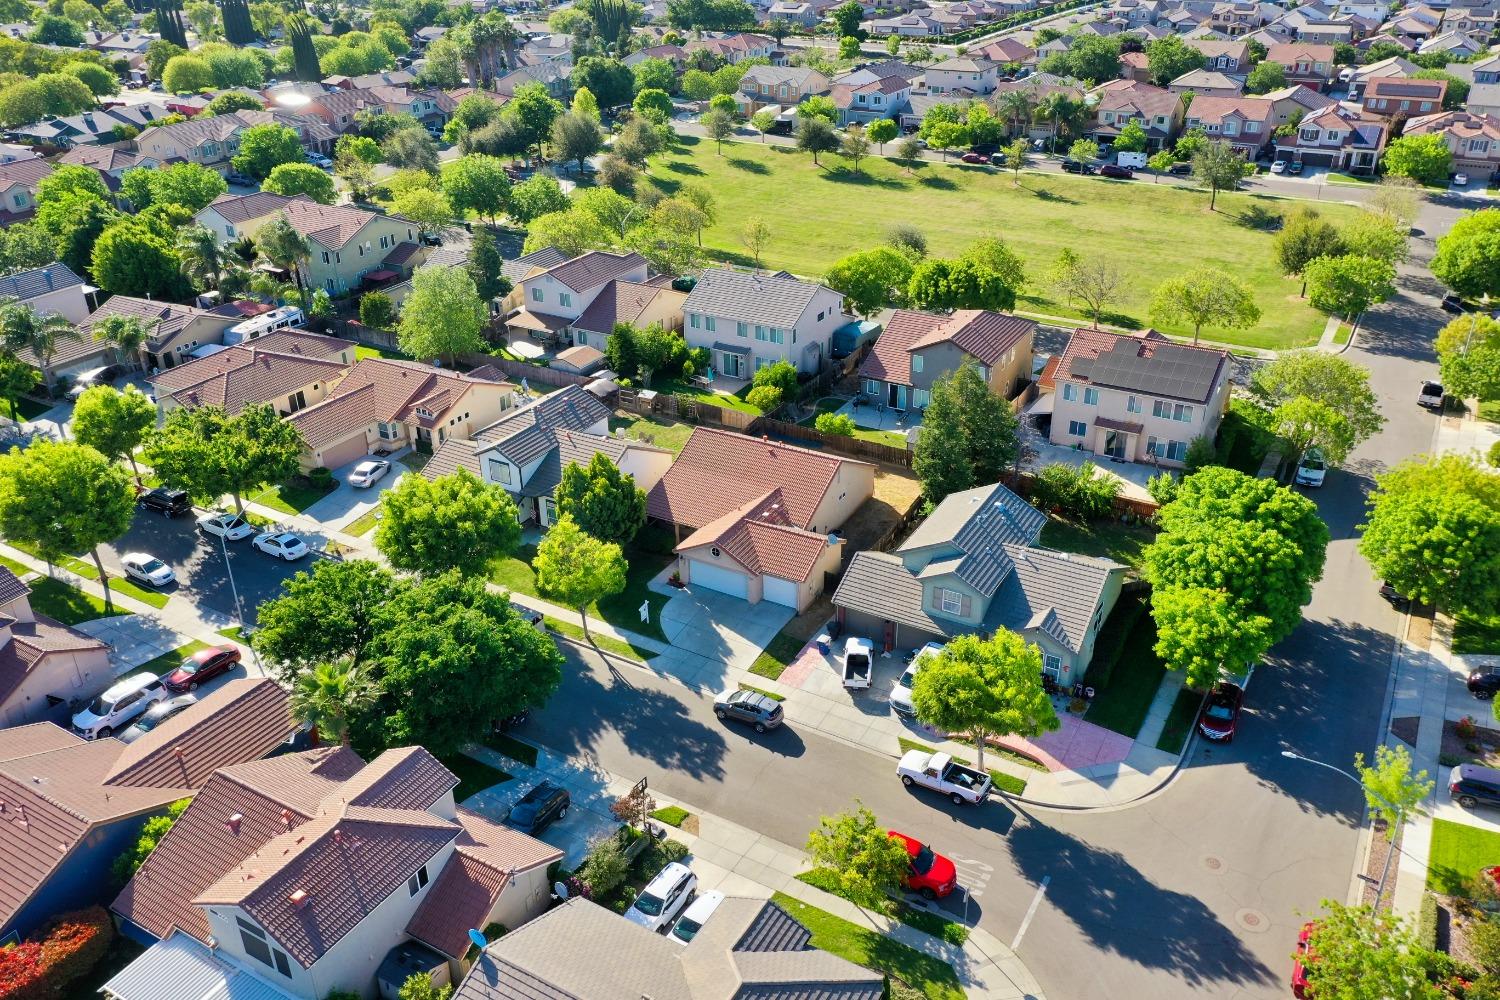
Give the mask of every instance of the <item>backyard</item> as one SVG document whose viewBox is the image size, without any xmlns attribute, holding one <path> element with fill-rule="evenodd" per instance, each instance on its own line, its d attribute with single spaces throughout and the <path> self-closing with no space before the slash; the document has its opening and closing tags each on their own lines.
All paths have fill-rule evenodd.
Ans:
<svg viewBox="0 0 1500 1000">
<path fill-rule="evenodd" d="M 1156 530 L 1146 525 L 1127 525 L 1106 521 L 1090 524 L 1080 524 L 1053 517 L 1044 525 L 1040 538 L 1040 545 L 1057 550 L 1113 560 L 1139 572 L 1146 547 L 1154 540 Z"/>
<path fill-rule="evenodd" d="M 853 438 L 903 449 L 907 446 L 904 432 L 874 429 L 856 425 Z M 846 397 L 825 397 L 817 401 L 816 409 L 813 415 L 799 422 L 802 427 L 816 428 L 816 419 L 820 414 L 837 411 L 849 401 Z"/>
<path fill-rule="evenodd" d="M 1241 193 L 1219 195 L 1217 211 L 1208 212 L 1206 193 L 1141 183 L 1027 174 L 1017 188 L 1009 175 L 986 168 L 925 163 L 911 176 L 894 162 L 871 156 L 854 172 L 843 158 L 828 154 L 820 167 L 796 150 L 750 142 L 726 143 L 721 157 L 712 143 L 687 137 L 678 149 L 660 156 L 650 166 L 654 184 L 670 194 L 686 182 L 710 188 L 718 199 L 717 222 L 703 231 L 704 243 L 716 258 L 742 264 L 754 263 L 741 246 L 740 231 L 746 218 L 761 215 L 772 231 L 761 264 L 819 278 L 841 256 L 871 246 L 887 226 L 902 220 L 918 220 L 934 256 L 954 255 L 978 237 L 1000 235 L 1022 256 L 1035 280 L 1051 268 L 1064 248 L 1117 263 L 1124 275 L 1124 295 L 1107 321 L 1138 328 L 1149 324 L 1148 301 L 1156 285 L 1194 266 L 1222 267 L 1249 285 L 1263 314 L 1259 325 L 1246 331 L 1203 330 L 1205 338 L 1265 349 L 1314 344 L 1324 327 L 1324 317 L 1297 295 L 1297 282 L 1280 275 L 1264 216 L 1281 211 L 1281 199 Z M 1022 310 L 1081 318 L 1078 305 L 1050 299 L 1037 279 L 1019 304 Z M 1356 211 L 1342 205 L 1322 204 L 1319 210 L 1336 223 Z M 1170 334 L 1191 335 L 1189 327 L 1157 325 Z"/>
</svg>

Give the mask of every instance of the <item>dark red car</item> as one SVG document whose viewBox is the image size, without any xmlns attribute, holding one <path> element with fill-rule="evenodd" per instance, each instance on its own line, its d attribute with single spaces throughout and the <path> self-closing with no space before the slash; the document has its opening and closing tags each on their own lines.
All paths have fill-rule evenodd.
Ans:
<svg viewBox="0 0 1500 1000">
<path fill-rule="evenodd" d="M 973 164 L 989 164 L 989 159 L 984 155 L 977 152 L 970 151 L 963 154 L 960 158 L 962 162 Z"/>
<path fill-rule="evenodd" d="M 1314 922 L 1307 922 L 1303 926 L 1299 935 L 1290 983 L 1293 996 L 1299 1000 L 1307 1000 L 1311 995 L 1307 974 L 1307 966 L 1311 964 L 1314 958 L 1309 949 L 1310 937 L 1315 926 Z"/>
<path fill-rule="evenodd" d="M 934 852 L 930 847 L 915 839 L 895 831 L 890 831 L 888 836 L 903 843 L 907 850 L 910 860 L 910 872 L 903 882 L 904 887 L 918 892 L 927 899 L 938 899 L 950 895 L 956 887 L 956 868 L 951 860 Z"/>
<path fill-rule="evenodd" d="M 240 650 L 235 645 L 204 648 L 185 659 L 181 665 L 163 678 L 164 685 L 173 692 L 194 691 L 203 683 L 229 670 L 241 660 Z"/>
<path fill-rule="evenodd" d="M 1199 732 L 1207 739 L 1228 743 L 1234 738 L 1243 700 L 1243 691 L 1239 686 L 1222 680 L 1212 689 L 1199 715 L 1198 724 Z"/>
<path fill-rule="evenodd" d="M 1099 169 L 1100 176 L 1110 178 L 1128 180 L 1132 180 L 1134 175 L 1131 169 L 1115 164 L 1104 164 Z"/>
</svg>

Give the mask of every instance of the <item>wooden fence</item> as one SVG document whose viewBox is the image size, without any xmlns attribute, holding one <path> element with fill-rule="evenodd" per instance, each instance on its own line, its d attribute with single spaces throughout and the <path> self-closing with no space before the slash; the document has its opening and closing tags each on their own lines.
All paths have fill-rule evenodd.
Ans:
<svg viewBox="0 0 1500 1000">
<path fill-rule="evenodd" d="M 358 343 L 389 350 L 398 350 L 397 335 L 393 332 L 376 329 L 354 321 L 335 318 L 330 323 L 331 335 Z"/>
<path fill-rule="evenodd" d="M 642 398 L 637 391 L 622 388 L 619 393 L 618 406 L 627 411 L 647 415 L 654 414 L 690 422 L 713 425 L 741 432 L 748 432 L 759 417 L 755 414 L 703 402 L 699 400 L 670 394 L 658 394 L 653 398 Z"/>
<path fill-rule="evenodd" d="M 459 360 L 475 366 L 488 364 L 501 372 L 518 385 L 523 377 L 531 383 L 562 387 L 573 385 L 586 385 L 595 380 L 591 377 L 489 355 L 480 353 L 460 355 Z"/>
<path fill-rule="evenodd" d="M 1155 515 L 1160 506 L 1153 501 L 1137 499 L 1123 496 L 1116 496 L 1113 503 L 1116 516 L 1128 514 L 1143 518 L 1149 518 Z M 1023 497 L 1030 497 L 1032 484 L 1035 477 L 1033 473 L 1023 471 L 1016 475 L 1007 475 L 1002 479 L 1012 490 Z"/>
</svg>

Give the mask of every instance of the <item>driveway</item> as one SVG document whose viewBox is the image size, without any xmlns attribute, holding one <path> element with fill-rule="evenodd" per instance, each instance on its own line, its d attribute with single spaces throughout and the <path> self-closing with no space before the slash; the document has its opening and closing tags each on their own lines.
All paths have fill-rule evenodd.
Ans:
<svg viewBox="0 0 1500 1000">
<path fill-rule="evenodd" d="M 651 661 L 653 668 L 667 672 L 691 684 L 718 690 L 723 688 L 730 673 L 748 668 L 771 640 L 795 614 L 794 610 L 763 601 L 753 606 L 744 600 L 703 588 L 672 588 L 653 580 L 652 589 L 670 596 L 659 617 L 660 625 L 672 648 Z"/>
<path fill-rule="evenodd" d="M 334 478 L 338 485 L 334 491 L 323 497 L 302 512 L 303 516 L 319 522 L 330 528 L 340 529 L 377 507 L 382 493 L 395 485 L 409 470 L 397 458 L 412 453 L 409 449 L 385 457 L 391 464 L 390 471 L 370 488 L 356 488 L 349 485 L 348 476 L 357 465 L 375 456 L 367 456 L 334 470 Z"/>
</svg>

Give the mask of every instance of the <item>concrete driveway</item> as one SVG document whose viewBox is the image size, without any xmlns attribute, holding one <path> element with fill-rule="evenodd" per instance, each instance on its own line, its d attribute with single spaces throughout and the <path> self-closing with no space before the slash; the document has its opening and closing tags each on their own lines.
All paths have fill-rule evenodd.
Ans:
<svg viewBox="0 0 1500 1000">
<path fill-rule="evenodd" d="M 671 597 L 660 613 L 660 626 L 673 648 L 650 662 L 655 667 L 693 684 L 720 690 L 731 673 L 748 668 L 771 640 L 794 615 L 794 610 L 763 601 L 753 606 L 744 600 L 703 588 L 688 587 L 678 590 L 653 581 L 652 589 Z"/>
<path fill-rule="evenodd" d="M 409 449 L 384 457 L 391 465 L 390 471 L 370 488 L 354 488 L 349 485 L 348 476 L 358 464 L 376 456 L 367 456 L 333 471 L 338 487 L 303 511 L 303 515 L 334 529 L 342 528 L 377 507 L 382 493 L 396 484 L 409 471 L 397 458 L 411 453 Z"/>
</svg>

